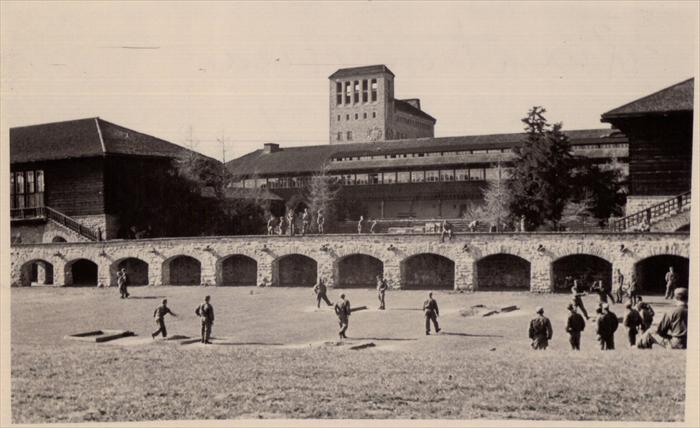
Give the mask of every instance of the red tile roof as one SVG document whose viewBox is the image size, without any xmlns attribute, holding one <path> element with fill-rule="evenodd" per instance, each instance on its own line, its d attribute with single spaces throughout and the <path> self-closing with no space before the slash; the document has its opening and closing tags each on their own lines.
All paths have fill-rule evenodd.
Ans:
<svg viewBox="0 0 700 428">
<path fill-rule="evenodd" d="M 664 113 L 693 111 L 694 85 L 694 79 L 691 78 L 682 82 L 673 85 L 607 112 L 602 115 L 602 121 L 606 122 L 610 119 L 619 117 L 640 116 L 651 114 L 660 114 Z"/>
<path fill-rule="evenodd" d="M 15 163 L 101 156 L 108 154 L 129 155 L 156 157 L 181 157 L 191 153 L 188 149 L 161 139 L 120 126 L 96 117 L 91 118 L 11 128 L 10 133 L 10 152 L 11 162 Z"/>
</svg>

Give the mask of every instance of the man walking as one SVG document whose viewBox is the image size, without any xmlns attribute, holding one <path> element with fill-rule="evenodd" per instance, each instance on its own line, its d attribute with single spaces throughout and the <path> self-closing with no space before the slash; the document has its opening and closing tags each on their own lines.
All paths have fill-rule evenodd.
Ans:
<svg viewBox="0 0 700 428">
<path fill-rule="evenodd" d="M 198 306 L 195 311 L 196 315 L 200 317 L 201 323 L 201 343 L 206 344 L 211 344 L 210 340 L 211 334 L 212 325 L 214 321 L 214 311 L 213 307 L 210 303 L 210 297 L 208 294 L 204 299 L 204 303 Z"/>
<path fill-rule="evenodd" d="M 439 310 L 438 305 L 435 299 L 433 299 L 433 293 L 429 291 L 428 295 L 428 299 L 423 303 L 423 309 L 425 317 L 425 325 L 426 335 L 430 335 L 430 322 L 432 321 L 436 334 L 441 331 L 437 319 L 439 316 Z"/>
<path fill-rule="evenodd" d="M 530 322 L 528 333 L 529 338 L 532 340 L 531 347 L 536 350 L 545 350 L 548 346 L 548 341 L 552 339 L 553 331 L 550 320 L 544 316 L 544 309 L 541 307 L 537 307 L 536 312 L 537 316 L 533 319 Z"/>
<path fill-rule="evenodd" d="M 664 314 L 657 328 L 657 334 L 663 338 L 669 341 L 672 349 L 686 349 L 687 345 L 687 330 L 688 314 L 687 299 L 688 297 L 686 288 L 679 288 L 674 290 L 674 296 L 676 300 L 677 307 L 669 313 Z"/>
<path fill-rule="evenodd" d="M 320 308 L 320 303 L 322 299 L 329 306 L 333 306 L 327 296 L 327 288 L 322 278 L 319 278 L 316 284 L 314 285 L 313 290 L 316 295 L 317 304 L 317 308 Z"/>
<path fill-rule="evenodd" d="M 178 316 L 170 310 L 167 306 L 167 299 L 163 299 L 162 304 L 155 309 L 154 313 L 154 317 L 155 321 L 159 328 L 154 333 L 153 331 L 152 336 L 153 340 L 158 334 L 162 333 L 163 338 L 167 338 L 167 332 L 164 320 L 165 315 L 170 314 L 176 317 Z"/>
<path fill-rule="evenodd" d="M 377 275 L 376 280 L 377 278 L 377 287 L 378 299 L 380 303 L 379 310 L 385 310 L 385 293 L 388 287 L 386 280 L 383 279 L 381 275 Z"/>
<path fill-rule="evenodd" d="M 585 293 L 579 285 L 577 280 L 573 280 L 573 285 L 571 289 L 573 298 L 573 306 L 580 309 L 587 321 L 589 318 L 588 314 L 584 306 L 582 301 L 582 297 L 585 296 Z"/>
<path fill-rule="evenodd" d="M 117 274 L 117 282 L 120 294 L 120 298 L 128 298 L 130 294 L 128 293 L 127 288 L 127 282 L 128 278 L 125 268 L 121 268 Z"/>
<path fill-rule="evenodd" d="M 601 312 L 597 319 L 597 333 L 599 342 L 602 350 L 614 350 L 614 334 L 618 327 L 619 323 L 616 315 L 609 310 L 609 305 L 605 303 L 601 305 Z"/>
<path fill-rule="evenodd" d="M 583 317 L 577 312 L 573 304 L 569 304 L 567 307 L 569 314 L 566 325 L 566 332 L 569 334 L 570 338 L 569 340 L 571 345 L 572 350 L 580 350 L 580 341 L 581 333 L 585 328 L 585 321 Z"/>
<path fill-rule="evenodd" d="M 666 289 L 665 299 L 673 299 L 674 295 L 674 290 L 676 287 L 677 280 L 677 276 L 675 272 L 673 267 L 671 266 L 668 271 L 665 275 Z"/>
<path fill-rule="evenodd" d="M 623 325 L 627 328 L 628 336 L 628 340 L 631 347 L 634 347 L 636 344 L 637 335 L 640 331 L 643 324 L 642 316 L 639 313 L 629 301 L 626 306 L 626 311 L 623 320 Z"/>
<path fill-rule="evenodd" d="M 349 317 L 351 313 L 351 309 L 349 300 L 345 299 L 345 294 L 340 294 L 340 300 L 335 304 L 334 309 L 337 316 L 338 316 L 340 329 L 339 334 L 340 339 L 348 338 L 345 334 L 349 325 Z"/>
</svg>

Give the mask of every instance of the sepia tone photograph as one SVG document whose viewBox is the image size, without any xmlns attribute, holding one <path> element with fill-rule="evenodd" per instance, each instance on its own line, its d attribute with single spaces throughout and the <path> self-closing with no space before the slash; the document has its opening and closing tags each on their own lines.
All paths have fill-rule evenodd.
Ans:
<svg viewBox="0 0 700 428">
<path fill-rule="evenodd" d="M 698 190 L 698 89 L 700 2 L 372 2 L 0 1 L 0 174 L 3 178 L 0 267 L 2 353 L 0 425 L 151 426 L 505 426 L 698 426 L 698 342 L 698 212 L 690 202 Z"/>
</svg>

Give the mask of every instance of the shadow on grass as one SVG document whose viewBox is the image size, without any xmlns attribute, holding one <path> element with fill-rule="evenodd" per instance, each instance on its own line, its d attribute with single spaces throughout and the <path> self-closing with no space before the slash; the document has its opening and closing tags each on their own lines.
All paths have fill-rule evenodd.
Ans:
<svg viewBox="0 0 700 428">
<path fill-rule="evenodd" d="M 352 337 L 352 339 L 359 340 L 366 340 L 387 341 L 415 341 L 418 339 L 414 338 L 389 338 L 369 337 Z"/>
<path fill-rule="evenodd" d="M 275 343 L 253 342 L 244 342 L 222 341 L 217 341 L 221 339 L 212 338 L 213 341 L 212 346 L 246 346 L 244 345 L 252 346 L 283 346 L 283 343 Z M 202 342 L 198 337 L 197 339 L 192 339 L 184 340 L 180 343 L 183 345 L 188 345 Z"/>
<path fill-rule="evenodd" d="M 165 296 L 129 296 L 128 299 L 131 300 L 136 300 L 155 299 L 162 299 L 167 297 Z"/>
<path fill-rule="evenodd" d="M 470 337 L 483 337 L 498 338 L 502 338 L 505 336 L 499 335 L 494 335 L 478 334 L 460 333 L 452 332 L 448 332 L 440 331 L 442 332 L 437 335 L 455 336 Z"/>
</svg>

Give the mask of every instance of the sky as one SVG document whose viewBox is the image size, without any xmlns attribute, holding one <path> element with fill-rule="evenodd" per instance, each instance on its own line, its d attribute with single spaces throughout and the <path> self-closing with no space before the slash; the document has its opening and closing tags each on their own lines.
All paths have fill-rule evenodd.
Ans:
<svg viewBox="0 0 700 428">
<path fill-rule="evenodd" d="M 40 2 L 24 3 L 2 1 L 0 8 L 0 138 L 6 146 L 10 127 L 99 116 L 105 120 L 195 149 L 218 159 L 233 159 L 272 141 L 287 146 L 328 144 L 328 76 L 339 68 L 385 63 L 394 73 L 396 98 L 420 98 L 423 109 L 437 119 L 435 136 L 448 136 L 516 132 L 523 130 L 520 120 L 532 105 L 544 105 L 550 122 L 563 122 L 565 130 L 608 127 L 599 121 L 601 113 L 693 76 L 698 59 L 698 2 L 665 3 L 523 2 L 514 3 L 334 2 L 227 3 L 153 2 Z"/>
</svg>

